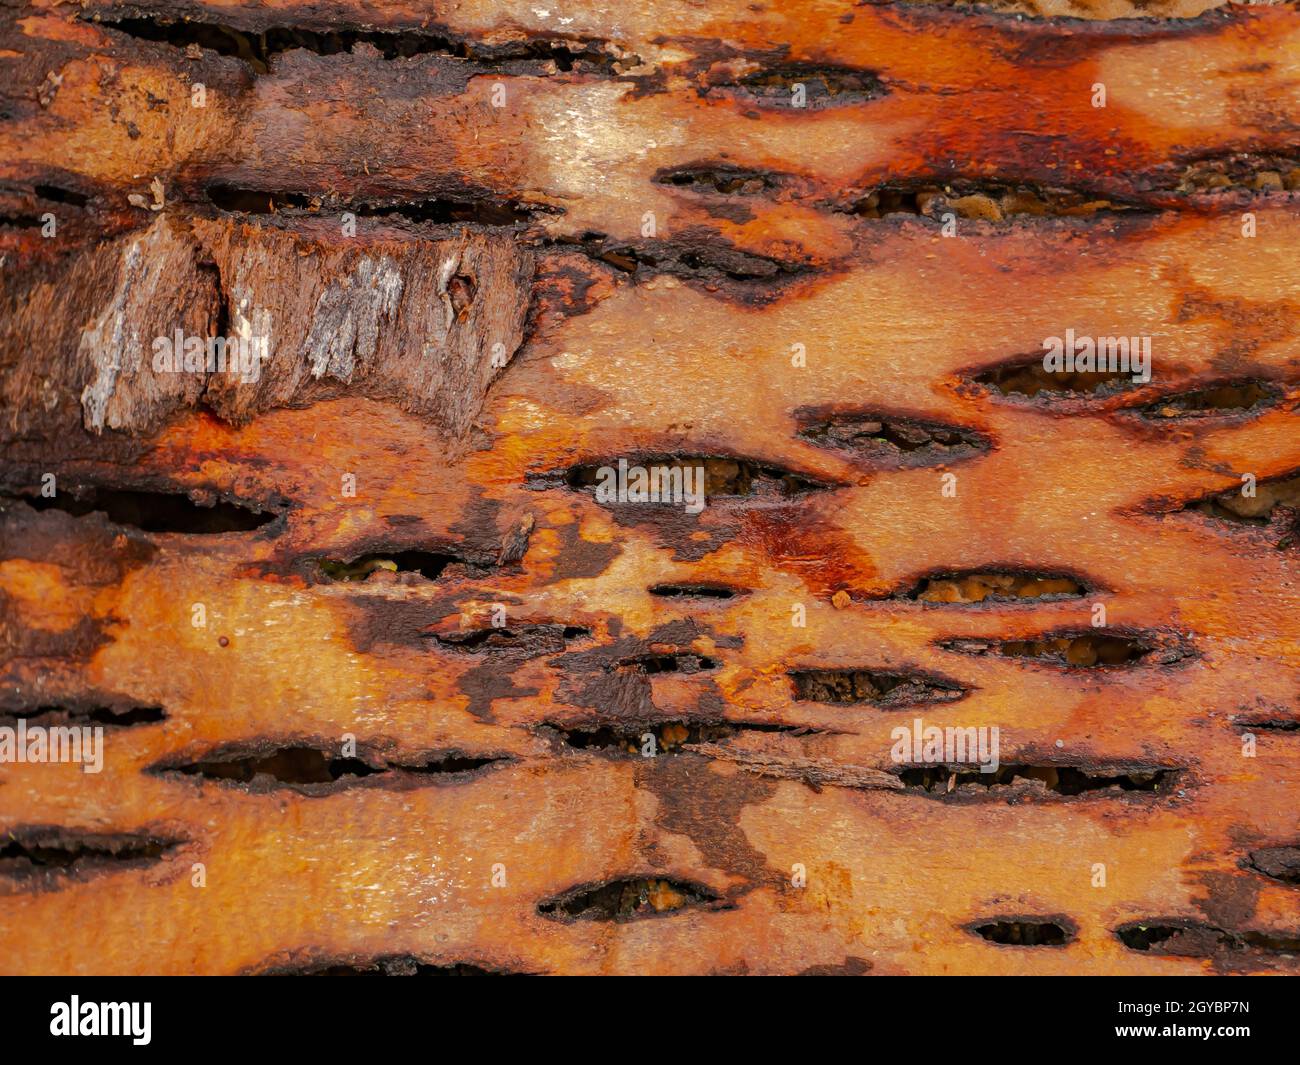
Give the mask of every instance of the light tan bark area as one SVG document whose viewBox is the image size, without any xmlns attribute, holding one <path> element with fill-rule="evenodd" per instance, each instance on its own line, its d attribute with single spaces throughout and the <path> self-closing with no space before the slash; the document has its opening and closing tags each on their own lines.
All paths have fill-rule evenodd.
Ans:
<svg viewBox="0 0 1300 1065">
<path fill-rule="evenodd" d="M 793 3 L 578 5 L 561 14 L 523 5 L 196 3 L 33 5 L 6 9 L 0 38 L 0 730 L 103 727 L 103 770 L 28 760 L 0 764 L 0 968 L 9 973 L 223 973 L 338 970 L 523 973 L 1295 973 L 1300 955 L 1300 596 L 1299 592 L 1300 14 L 1294 5 Z M 1151 375 L 1042 375 L 1044 342 L 1065 334 L 1150 339 Z M 618 462 L 704 470 L 706 506 L 604 501 L 592 483 Z M 894 753 L 916 722 L 999 738 L 999 771 Z M 248 372 L 156 360 L 158 348 L 221 337 Z"/>
</svg>

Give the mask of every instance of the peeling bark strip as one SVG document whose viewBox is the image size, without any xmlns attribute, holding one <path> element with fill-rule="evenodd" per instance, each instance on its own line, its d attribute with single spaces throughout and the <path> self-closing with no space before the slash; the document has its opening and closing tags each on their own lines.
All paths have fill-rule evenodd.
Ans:
<svg viewBox="0 0 1300 1065">
<path fill-rule="evenodd" d="M 0 895 L 0 972 L 280 973 L 300 975 L 1300 973 L 1300 845 L 1291 811 L 1300 768 L 1300 434 L 1300 78 L 1300 6 L 1188 0 L 798 0 L 629 0 L 628 4 L 321 0 L 12 0 L 0 17 L 0 730 L 103 728 L 102 772 L 17 759 L 0 764 Z M 69 911 L 96 935 L 74 945 L 39 931 L 67 926 Z"/>
<path fill-rule="evenodd" d="M 520 345 L 532 270 L 531 256 L 506 239 L 471 234 L 450 240 L 360 247 L 266 229 L 249 230 L 230 222 L 194 221 L 188 228 L 160 217 L 142 234 L 128 236 L 75 257 L 63 282 L 29 281 L 0 340 L 31 351 L 21 368 L 4 378 L 4 401 L 26 427 L 40 425 L 48 412 L 64 412 L 78 401 L 85 428 L 152 432 L 182 408 L 203 405 L 229 421 L 244 422 L 262 411 L 307 404 L 344 393 L 383 400 L 428 417 L 450 440 L 461 439 L 479 411 L 491 381 L 506 367 Z"/>
</svg>

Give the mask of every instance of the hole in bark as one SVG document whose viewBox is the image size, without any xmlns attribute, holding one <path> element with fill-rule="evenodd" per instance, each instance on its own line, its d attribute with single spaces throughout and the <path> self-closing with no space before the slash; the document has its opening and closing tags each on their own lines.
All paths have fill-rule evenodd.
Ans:
<svg viewBox="0 0 1300 1065">
<path fill-rule="evenodd" d="M 873 465 L 910 466 L 945 463 L 969 458 L 987 452 L 992 442 L 978 431 L 943 423 L 876 412 L 835 413 L 821 418 L 814 412 L 802 411 L 795 414 L 803 424 L 797 434 L 819 446 L 849 453 Z"/>
<path fill-rule="evenodd" d="M 874 71 L 829 64 L 791 63 L 765 68 L 731 82 L 716 83 L 702 88 L 702 96 L 720 89 L 769 106 L 792 107 L 797 86 L 802 86 L 803 108 L 814 110 L 821 107 L 861 103 L 885 96 L 889 91 Z"/>
<path fill-rule="evenodd" d="M 1284 883 L 1300 885 L 1300 845 L 1284 845 L 1261 848 L 1250 852 L 1245 863 L 1246 867 Z"/>
<path fill-rule="evenodd" d="M 39 184 L 34 187 L 36 195 L 48 201 L 62 203 L 78 207 L 84 207 L 88 202 L 88 197 L 82 193 L 47 184 Z"/>
<path fill-rule="evenodd" d="M 1134 385 L 1133 370 L 1108 370 L 1073 372 L 1051 371 L 1044 368 L 1042 357 L 1031 361 L 1022 361 L 991 368 L 975 374 L 971 379 L 977 384 L 1005 396 L 1033 398 L 1039 396 L 1095 396 L 1108 395 Z"/>
<path fill-rule="evenodd" d="M 746 594 L 747 590 L 721 584 L 699 583 L 663 583 L 652 586 L 648 589 L 650 594 L 659 597 L 668 598 L 728 600 Z"/>
<path fill-rule="evenodd" d="M 704 499 L 729 498 L 789 497 L 833 486 L 791 471 L 749 460 L 726 457 L 694 456 L 651 456 L 632 460 L 611 460 L 574 466 L 558 476 L 561 483 L 571 488 L 594 491 L 598 502 L 614 504 L 649 503 L 682 506 L 689 495 L 699 496 L 701 488 Z M 540 486 L 548 486 L 558 478 L 552 475 L 532 479 Z"/>
<path fill-rule="evenodd" d="M 808 273 L 811 268 L 805 263 L 775 259 L 752 254 L 717 239 L 694 241 L 647 240 L 636 243 L 610 242 L 603 236 L 587 234 L 580 240 L 557 238 L 550 242 L 560 246 L 576 246 L 584 255 L 634 276 L 666 274 L 702 283 L 706 291 L 715 291 L 714 286 L 729 281 L 744 283 L 777 283 Z"/>
<path fill-rule="evenodd" d="M 930 182 L 883 184 L 849 205 L 849 212 L 864 218 L 877 219 L 896 214 L 918 215 L 937 219 L 948 213 L 964 219 L 996 222 L 1015 217 L 1036 216 L 1079 217 L 1105 212 L 1150 210 L 1133 204 L 1121 202 L 1082 190 L 1026 184 L 959 180 L 948 183 Z"/>
<path fill-rule="evenodd" d="M 918 672 L 899 672 L 862 669 L 846 670 L 791 670 L 796 700 L 841 704 L 866 703 L 886 708 L 891 708 L 930 703 L 955 701 L 967 695 L 969 690 L 950 680 Z"/>
<path fill-rule="evenodd" d="M 555 38 L 529 38 L 493 45 L 482 45 L 420 30 L 380 30 L 345 28 L 317 31 L 294 27 L 272 27 L 258 33 L 212 22 L 123 17 L 94 19 L 102 24 L 135 38 L 186 48 L 195 46 L 244 60 L 258 73 L 266 73 L 274 56 L 299 48 L 322 56 L 349 54 L 359 43 L 374 47 L 385 61 L 431 55 L 474 60 L 477 64 L 531 63 L 530 74 L 547 73 L 542 64 L 552 62 L 559 71 L 587 70 L 616 74 L 641 62 L 636 56 L 620 57 L 604 41 Z"/>
<path fill-rule="evenodd" d="M 355 212 L 361 216 L 388 216 L 397 215 L 412 221 L 446 225 L 467 223 L 488 226 L 510 226 L 531 221 L 536 213 L 547 211 L 539 205 L 532 206 L 506 200 L 452 200 L 439 198 L 390 204 L 358 205 Z"/>
<path fill-rule="evenodd" d="M 25 496 L 25 501 L 36 510 L 56 509 L 77 517 L 95 512 L 102 513 L 114 524 L 137 528 L 148 533 L 167 533 L 198 535 L 251 531 L 274 521 L 278 515 L 253 509 L 250 505 L 219 500 L 204 504 L 196 502 L 186 494 L 109 488 L 99 486 L 76 492 L 60 492 L 56 497 Z"/>
<path fill-rule="evenodd" d="M 102 833 L 52 826 L 32 826 L 13 829 L 0 838 L 0 877 L 19 882 L 44 881 L 50 885 L 62 879 L 78 878 L 100 872 L 144 867 L 160 862 L 184 841 L 178 838 L 139 833 Z"/>
<path fill-rule="evenodd" d="M 1187 503 L 1182 509 L 1202 514 L 1220 524 L 1261 528 L 1275 527 L 1277 535 L 1276 548 L 1283 550 L 1293 547 L 1297 541 L 1297 531 L 1300 527 L 1300 473 L 1289 474 L 1255 483 L 1253 497 L 1242 494 L 1245 486 L 1214 494 Z"/>
<path fill-rule="evenodd" d="M 1192 653 L 1189 647 L 1158 642 L 1154 639 L 1107 630 L 1053 632 L 1036 639 L 1018 640 L 1000 640 L 957 638 L 939 641 L 939 646 L 946 650 L 964 654 L 1038 660 L 1072 668 L 1107 668 L 1130 667 L 1140 664 L 1170 664 L 1191 657 Z"/>
<path fill-rule="evenodd" d="M 468 963 L 453 963 L 443 964 L 427 962 L 410 955 L 391 955 L 354 962 L 325 962 L 313 965 L 277 967 L 261 970 L 258 975 L 279 976 L 525 976 L 536 974 L 489 967 Z"/>
<path fill-rule="evenodd" d="M 731 907 L 723 905 L 717 892 L 698 883 L 660 878 L 624 878 L 601 884 L 579 888 L 538 904 L 538 913 L 545 917 L 574 920 L 624 921 L 676 912 L 691 908 L 721 909 Z"/>
<path fill-rule="evenodd" d="M 263 190 L 242 188 L 226 185 L 213 185 L 206 190 L 209 201 L 223 211 L 252 214 L 270 214 L 288 210 L 319 210 L 323 202 L 318 198 L 314 199 L 306 194 L 277 190 Z"/>
<path fill-rule="evenodd" d="M 1253 194 L 1300 190 L 1300 156 L 1294 155 L 1247 153 L 1236 153 L 1192 162 L 1184 171 L 1177 187 L 1179 193 L 1211 193 L 1218 194 L 1244 191 Z"/>
<path fill-rule="evenodd" d="M 1076 938 L 1073 923 L 1061 918 L 995 918 L 971 926 L 969 930 L 985 939 L 996 944 L 1028 947 L 1047 946 L 1064 946 Z"/>
<path fill-rule="evenodd" d="M 383 203 L 354 203 L 325 196 L 280 190 L 263 190 L 216 184 L 207 189 L 208 198 L 215 207 L 226 212 L 265 215 L 288 211 L 316 213 L 322 210 L 352 212 L 362 217 L 380 217 L 397 216 L 413 222 L 424 222 L 441 225 L 470 224 L 489 226 L 509 226 L 529 222 L 538 212 L 550 212 L 544 205 L 530 205 L 486 196 L 467 199 L 431 198 Z"/>
<path fill-rule="evenodd" d="M 338 749 L 300 744 L 252 747 L 247 744 L 231 744 L 219 747 L 192 761 L 169 759 L 151 766 L 148 771 L 160 775 L 194 776 L 260 791 L 286 787 L 312 794 L 322 794 L 353 785 L 366 778 L 456 777 L 512 760 L 500 755 L 468 755 L 458 751 L 444 751 L 397 759 L 359 751 L 356 757 L 343 756 Z"/>
<path fill-rule="evenodd" d="M 563 652 L 570 641 L 586 639 L 592 635 L 589 629 L 578 626 L 554 624 L 493 628 L 489 627 L 463 630 L 441 634 L 434 634 L 432 638 L 439 645 L 448 649 L 468 654 L 503 652 L 529 657 Z"/>
<path fill-rule="evenodd" d="M 402 550 L 361 555 L 352 560 L 320 559 L 317 563 L 322 574 L 330 580 L 352 582 L 365 581 L 376 573 L 407 573 L 416 574 L 427 580 L 437 580 L 451 564 L 465 562 L 460 557 L 451 554 L 413 550 Z"/>
<path fill-rule="evenodd" d="M 1088 594 L 1089 588 L 1074 578 L 1045 572 L 1025 572 L 971 570 L 943 573 L 926 577 L 908 591 L 900 594 L 896 598 L 920 602 L 964 605 L 985 602 L 1012 602 L 1028 600 L 1074 599 Z"/>
<path fill-rule="evenodd" d="M 1238 727 L 1246 731 L 1300 731 L 1300 718 L 1240 717 L 1233 723 Z"/>
<path fill-rule="evenodd" d="M 1198 389 L 1167 395 L 1140 406 L 1122 408 L 1118 413 L 1157 423 L 1175 420 L 1202 419 L 1232 415 L 1241 415 L 1262 409 L 1272 404 L 1280 396 L 1280 390 L 1273 384 L 1257 380 L 1210 384 Z"/>
<path fill-rule="evenodd" d="M 447 288 L 447 295 L 452 305 L 453 312 L 459 320 L 464 320 L 477 292 L 477 283 L 473 278 L 462 274 L 457 274 L 449 282 Z"/>
<path fill-rule="evenodd" d="M 715 659 L 690 652 L 669 652 L 667 653 L 650 653 L 623 659 L 615 664 L 615 668 L 629 672 L 648 675 L 669 673 L 692 674 L 717 668 L 719 663 Z"/>
<path fill-rule="evenodd" d="M 1148 921 L 1132 922 L 1116 929 L 1115 934 L 1128 949 L 1167 956 L 1202 957 L 1234 953 L 1277 954 L 1291 955 L 1300 953 L 1300 938 L 1252 931 L 1233 931 L 1206 924 L 1180 919 L 1157 919 Z"/>
<path fill-rule="evenodd" d="M 657 183 L 704 193 L 715 193 L 725 195 L 757 195 L 773 187 L 776 183 L 772 175 L 761 172 L 720 163 L 712 164 L 698 164 L 661 170 L 656 173 L 652 180 Z"/>
<path fill-rule="evenodd" d="M 99 725 L 109 727 L 129 727 L 163 722 L 167 716 L 162 707 L 153 706 L 128 707 L 119 709 L 111 706 L 77 706 L 43 705 L 31 708 L 24 708 L 8 711 L 0 711 L 0 725 L 14 726 L 19 719 L 26 720 L 28 727 Z"/>
<path fill-rule="evenodd" d="M 608 751 L 613 753 L 649 757 L 642 752 L 648 748 L 647 736 L 653 737 L 654 756 L 680 754 L 686 745 L 721 741 L 748 732 L 800 735 L 821 733 L 820 730 L 803 726 L 762 722 L 709 721 L 666 721 L 618 722 L 614 724 L 592 724 L 580 725 L 547 723 L 543 727 L 554 732 L 566 747 L 578 750 Z"/>
<path fill-rule="evenodd" d="M 897 773 L 906 791 L 943 796 L 957 794 L 975 795 L 1014 785 L 1027 786 L 1029 790 L 1069 796 L 1108 790 L 1165 794 L 1173 790 L 1184 771 L 1179 768 L 1160 766 L 1091 766 L 1087 768 L 1061 764 L 1001 764 L 994 772 L 982 773 L 979 766 L 968 763 L 908 765 Z M 973 737 L 970 743 L 973 751 L 975 742 Z"/>
</svg>

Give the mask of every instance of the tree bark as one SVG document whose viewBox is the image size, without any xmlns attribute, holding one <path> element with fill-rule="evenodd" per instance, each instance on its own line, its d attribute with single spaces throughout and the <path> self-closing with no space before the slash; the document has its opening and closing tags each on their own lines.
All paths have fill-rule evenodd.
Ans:
<svg viewBox="0 0 1300 1065">
<path fill-rule="evenodd" d="M 366 969 L 558 973 L 1171 973 L 1295 971 L 1300 596 L 1296 595 L 1300 17 L 1294 4 L 1214 7 L 1202 0 L 1001 3 L 569 4 L 565 18 L 529 5 L 108 3 L 8 5 L 0 29 L 0 757 L 0 895 L 0 968 L 14 973 L 224 973 Z M 100 768 L 27 757 L 18 730 L 103 729 Z M 1043 354 L 1087 345 L 1127 362 L 1046 367 Z M 639 501 L 638 468 L 661 476 L 669 500 Z M 97 930 L 91 942 L 37 934 L 66 922 Z"/>
</svg>

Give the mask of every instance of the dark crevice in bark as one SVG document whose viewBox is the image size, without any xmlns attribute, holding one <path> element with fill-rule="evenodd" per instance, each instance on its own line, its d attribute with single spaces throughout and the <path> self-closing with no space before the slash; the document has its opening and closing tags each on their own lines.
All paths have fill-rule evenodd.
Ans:
<svg viewBox="0 0 1300 1065">
<path fill-rule="evenodd" d="M 983 603 L 994 604 L 1064 600 L 1081 598 L 1096 591 L 1098 586 L 1073 575 L 1045 570 L 991 567 L 957 571 L 943 571 L 928 575 L 895 594 L 894 599 L 932 604 L 971 606 Z"/>
<path fill-rule="evenodd" d="M 977 429 L 880 411 L 856 412 L 822 412 L 803 410 L 796 412 L 799 436 L 821 447 L 841 452 L 872 467 L 909 467 L 946 464 L 975 457 L 990 450 L 993 441 Z"/>
<path fill-rule="evenodd" d="M 1185 772 L 1182 768 L 1156 765 L 1140 766 L 1124 765 L 1002 764 L 986 774 L 978 765 L 969 763 L 909 765 L 897 772 L 905 791 L 939 797 L 995 794 L 998 789 L 1018 785 L 1029 785 L 1029 790 L 1065 796 L 1107 791 L 1167 794 L 1174 790 Z"/>
<path fill-rule="evenodd" d="M 624 56 L 604 41 L 552 37 L 527 37 L 494 46 L 422 29 L 381 30 L 357 27 L 310 28 L 301 26 L 280 26 L 251 31 L 218 22 L 150 17 L 116 17 L 91 14 L 82 17 L 132 37 L 186 50 L 205 49 L 244 60 L 257 73 L 267 73 L 274 57 L 298 48 L 322 56 L 349 54 L 359 46 L 373 47 L 385 61 L 431 55 L 471 61 L 483 67 L 516 67 L 518 73 L 544 74 L 552 71 L 617 75 L 639 64 L 637 56 Z"/>
<path fill-rule="evenodd" d="M 101 512 L 114 524 L 136 528 L 148 533 L 192 535 L 209 535 L 256 530 L 276 520 L 279 514 L 258 509 L 252 504 L 216 499 L 200 503 L 184 492 L 166 492 L 117 488 L 100 485 L 62 490 L 52 497 L 33 495 L 20 497 L 35 510 L 57 510 L 78 517 Z"/>
<path fill-rule="evenodd" d="M 367 959 L 351 961 L 344 960 L 309 963 L 298 965 L 274 966 L 258 971 L 256 975 L 283 976 L 525 976 L 538 974 L 466 962 L 436 962 L 426 961 L 412 955 L 386 955 Z"/>
<path fill-rule="evenodd" d="M 1116 937 L 1130 950 L 1168 956 L 1197 957 L 1217 957 L 1240 955 L 1300 954 L 1300 935 L 1231 930 L 1196 921 L 1176 918 L 1155 918 L 1127 923 L 1115 930 Z"/>
<path fill-rule="evenodd" d="M 259 215 L 315 215 L 323 211 L 331 213 L 349 212 L 361 217 L 398 218 L 411 222 L 438 225 L 472 225 L 490 227 L 516 227 L 533 221 L 538 215 L 556 213 L 556 208 L 495 197 L 487 193 L 453 198 L 441 196 L 369 202 L 351 202 L 329 195 L 278 189 L 260 189 L 217 183 L 206 187 L 206 196 L 213 206 L 224 212 Z"/>
<path fill-rule="evenodd" d="M 546 723 L 540 727 L 567 748 L 649 758 L 684 753 L 690 745 L 731 739 L 746 733 L 765 734 L 782 734 L 794 736 L 826 734 L 824 730 L 803 726 L 768 722 L 678 720 L 647 720 L 636 722 L 566 724 Z"/>
<path fill-rule="evenodd" d="M 542 916 L 560 920 L 626 921 L 669 914 L 688 909 L 720 910 L 732 908 L 718 893 L 704 885 L 686 881 L 654 877 L 628 877 L 593 885 L 585 885 L 538 904 L 537 911 Z"/>
<path fill-rule="evenodd" d="M 863 218 L 878 219 L 900 214 L 942 219 L 947 213 L 958 219 L 997 222 L 1013 218 L 1052 217 L 1085 217 L 1102 213 L 1133 212 L 1153 213 L 1156 209 L 1138 203 L 1123 201 L 1085 189 L 1058 187 L 1011 181 L 991 181 L 984 179 L 932 181 L 916 179 L 910 181 L 882 184 L 849 203 L 843 210 Z"/>
<path fill-rule="evenodd" d="M 1059 917 L 1000 917 L 983 920 L 968 926 L 968 930 L 988 941 L 1001 945 L 1030 947 L 1053 946 L 1064 946 L 1073 941 L 1077 934 L 1077 926 L 1069 918 Z"/>
<path fill-rule="evenodd" d="M 888 709 L 924 704 L 951 702 L 964 698 L 970 690 L 951 680 L 922 672 L 861 669 L 808 669 L 791 671 L 796 700 L 838 704 L 865 703 Z"/>
<path fill-rule="evenodd" d="M 124 833 L 97 832 L 49 825 L 19 827 L 8 831 L 0 839 L 0 878 L 15 883 L 20 887 L 56 887 L 62 881 L 113 871 L 143 868 L 162 861 L 185 841 L 175 836 L 138 832 Z"/>
<path fill-rule="evenodd" d="M 1045 634 L 1039 637 L 1019 640 L 968 638 L 952 638 L 939 641 L 939 646 L 946 650 L 962 654 L 982 656 L 986 655 L 1043 662 L 1070 668 L 1090 669 L 1129 668 L 1140 665 L 1170 665 L 1193 657 L 1194 652 L 1186 643 L 1170 640 L 1156 635 L 1099 629 L 1095 630 L 1064 630 Z"/>
<path fill-rule="evenodd" d="M 454 750 L 396 757 L 358 748 L 356 754 L 343 753 L 341 744 L 273 743 L 235 743 L 223 745 L 196 756 L 172 756 L 150 766 L 146 772 L 162 776 L 194 777 L 257 792 L 288 788 L 310 795 L 325 795 L 362 783 L 411 786 L 422 780 L 467 779 L 484 769 L 513 761 L 507 756 L 491 754 L 476 755 Z"/>
</svg>

